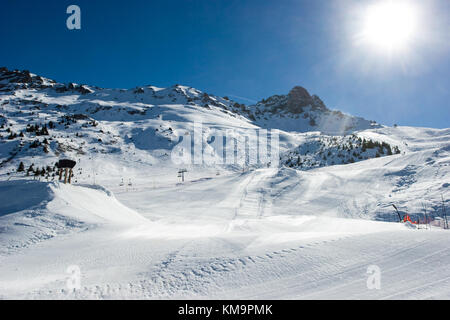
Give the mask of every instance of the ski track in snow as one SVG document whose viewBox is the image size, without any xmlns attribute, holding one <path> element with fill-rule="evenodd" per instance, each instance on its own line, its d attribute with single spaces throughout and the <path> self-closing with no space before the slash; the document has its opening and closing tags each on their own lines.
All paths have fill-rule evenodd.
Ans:
<svg viewBox="0 0 450 320">
<path fill-rule="evenodd" d="M 431 232 L 412 237 L 409 230 L 394 233 L 386 232 L 358 237 L 345 237 L 329 240 L 308 241 L 296 246 L 289 246 L 284 249 L 265 251 L 249 255 L 230 254 L 216 257 L 201 256 L 202 248 L 211 245 L 203 240 L 187 242 L 165 255 L 157 263 L 153 252 L 145 259 L 149 252 L 136 252 L 128 256 L 129 264 L 156 262 L 148 266 L 149 270 L 138 272 L 131 281 L 118 281 L 87 285 L 74 293 L 69 293 L 67 289 L 55 289 L 53 285 L 44 290 L 35 290 L 23 297 L 80 299 L 139 298 L 155 299 L 166 298 L 192 298 L 196 299 L 211 298 L 258 299 L 300 299 L 325 298 L 329 299 L 352 298 L 360 299 L 419 298 L 448 298 L 450 272 L 447 267 L 435 273 L 436 265 L 450 259 L 448 250 L 449 240 L 445 232 Z M 368 290 L 366 286 L 366 268 L 373 264 L 378 265 L 382 271 L 381 290 Z M 96 258 L 83 256 L 78 257 L 82 264 Z M 123 256 L 121 246 L 115 248 Z M 397 238 L 399 243 L 392 243 L 392 238 Z M 354 249 L 364 254 L 355 255 Z M 208 239 L 213 243 L 222 241 Z M 92 280 L 84 279 L 87 284 Z M 93 256 L 99 252 L 92 251 Z"/>
<path fill-rule="evenodd" d="M 138 203 L 134 203 L 148 219 L 133 218 L 125 225 L 119 223 L 125 216 L 118 216 L 105 224 L 99 221 L 112 218 L 105 213 L 86 224 L 86 229 L 40 242 L 3 256 L 0 268 L 0 298 L 49 299 L 162 299 L 167 298 L 190 299 L 228 298 L 237 299 L 375 299 L 450 298 L 450 250 L 450 238 L 445 230 L 410 230 L 399 224 L 307 215 L 279 217 L 266 210 L 267 198 L 280 206 L 279 199 L 297 189 L 303 182 L 294 183 L 285 177 L 285 169 L 260 169 L 249 173 L 216 178 L 227 182 L 235 181 L 237 192 L 226 193 L 220 203 L 228 205 L 230 214 L 221 219 L 187 214 L 189 218 L 183 222 L 173 223 L 180 215 L 154 218 Z M 313 173 L 314 179 L 307 183 L 307 190 L 299 204 L 314 200 L 314 194 L 319 193 L 327 179 L 324 172 Z M 68 276 L 65 272 L 69 265 L 79 265 L 82 273 L 81 289 L 71 292 L 65 287 Z M 205 197 L 218 195 L 208 189 L 212 181 L 208 179 L 182 188 L 179 195 L 201 193 Z M 57 189 L 48 207 L 61 197 L 72 210 L 77 207 L 76 194 L 68 196 L 64 192 L 91 187 L 66 186 L 61 190 Z M 367 268 L 372 264 L 381 268 L 381 290 L 367 290 Z M 132 218 L 136 213 L 118 203 L 115 208 Z M 105 192 L 105 201 L 115 200 L 110 192 L 98 189 L 99 195 Z M 116 194 L 123 201 L 134 193 L 125 192 Z M 161 191 L 150 188 L 141 192 L 151 195 Z M 206 234 L 194 234 L 202 229 L 210 229 Z M 274 191 L 267 186 L 274 187 L 282 182 L 281 188 Z M 164 192 L 169 199 L 173 189 L 169 188 Z"/>
<path fill-rule="evenodd" d="M 263 170 L 259 169 L 252 172 L 249 181 L 246 185 L 239 204 L 236 217 L 237 219 L 246 217 L 261 218 L 267 212 L 270 216 L 270 196 L 265 195 L 266 192 L 270 192 L 270 188 L 267 187 L 267 181 L 276 173 L 276 169 Z"/>
</svg>

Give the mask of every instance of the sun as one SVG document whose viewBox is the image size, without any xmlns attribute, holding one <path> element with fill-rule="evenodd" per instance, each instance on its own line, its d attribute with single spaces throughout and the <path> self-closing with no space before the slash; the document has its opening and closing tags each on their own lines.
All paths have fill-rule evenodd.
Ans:
<svg viewBox="0 0 450 320">
<path fill-rule="evenodd" d="M 365 18 L 363 31 L 362 35 L 365 41 L 379 49 L 393 51 L 405 49 L 413 39 L 417 28 L 417 22 L 416 13 L 413 7 L 407 3 L 399 1 L 385 1 L 374 5 L 368 8 Z"/>
</svg>

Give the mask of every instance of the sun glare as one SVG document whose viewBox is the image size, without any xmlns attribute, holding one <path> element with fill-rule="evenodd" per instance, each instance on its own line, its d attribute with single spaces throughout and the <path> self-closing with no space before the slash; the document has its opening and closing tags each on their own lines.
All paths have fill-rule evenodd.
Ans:
<svg viewBox="0 0 450 320">
<path fill-rule="evenodd" d="M 365 19 L 365 25 L 363 31 L 363 36 L 366 41 L 377 48 L 390 51 L 404 49 L 413 38 L 414 34 L 416 31 L 416 15 L 413 7 L 405 3 L 396 1 L 377 3 L 368 9 Z"/>
</svg>

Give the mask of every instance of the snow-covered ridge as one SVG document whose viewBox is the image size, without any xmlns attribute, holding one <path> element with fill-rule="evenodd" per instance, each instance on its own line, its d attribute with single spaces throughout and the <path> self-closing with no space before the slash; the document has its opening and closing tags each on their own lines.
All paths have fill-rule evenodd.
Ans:
<svg viewBox="0 0 450 320">
<path fill-rule="evenodd" d="M 72 83 L 64 84 L 33 74 L 26 70 L 22 71 L 16 70 L 10 71 L 5 68 L 0 68 L 0 92 L 19 90 L 35 89 L 39 90 L 50 89 L 54 92 L 67 95 L 72 94 L 89 95 L 90 100 L 109 101 L 149 104 L 157 105 L 166 104 L 179 104 L 204 107 L 209 109 L 214 108 L 220 108 L 224 113 L 237 115 L 245 117 L 259 126 L 266 128 L 274 128 L 289 131 L 303 132 L 312 131 L 320 131 L 326 134 L 347 134 L 360 130 L 379 127 L 374 121 L 369 121 L 328 109 L 320 98 L 316 95 L 310 95 L 307 90 L 299 86 L 295 87 L 286 95 L 275 95 L 261 101 L 255 105 L 247 106 L 236 102 L 226 97 L 220 97 L 208 94 L 194 88 L 176 84 L 168 88 L 161 88 L 153 86 L 142 86 L 131 89 L 107 89 Z"/>
<path fill-rule="evenodd" d="M 223 98 L 207 94 L 194 88 L 176 84 L 168 88 L 161 88 L 153 86 L 143 86 L 130 89 L 108 89 L 73 83 L 64 84 L 31 73 L 27 70 L 13 70 L 11 71 L 4 67 L 0 68 L 0 92 L 6 92 L 20 90 L 34 89 L 38 90 L 51 89 L 44 91 L 48 93 L 57 93 L 66 95 L 75 94 L 90 95 L 89 99 L 95 100 L 96 99 L 106 101 L 110 99 L 122 102 L 139 102 L 147 104 L 180 104 L 201 105 L 207 107 L 208 104 L 222 107 L 226 109 L 235 102 Z"/>
</svg>

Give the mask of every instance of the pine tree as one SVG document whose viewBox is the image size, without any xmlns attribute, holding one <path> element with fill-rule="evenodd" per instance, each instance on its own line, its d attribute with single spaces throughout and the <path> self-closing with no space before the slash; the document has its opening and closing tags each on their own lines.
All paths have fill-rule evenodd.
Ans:
<svg viewBox="0 0 450 320">
<path fill-rule="evenodd" d="M 36 148 L 40 146 L 40 144 L 39 140 L 34 140 L 36 141 L 32 141 L 34 142 L 30 144 L 30 148 Z"/>
<path fill-rule="evenodd" d="M 41 130 L 40 130 L 38 135 L 45 136 L 45 135 L 49 135 L 48 130 L 46 126 L 43 126 Z"/>
<path fill-rule="evenodd" d="M 19 166 L 17 170 L 17 172 L 24 172 L 25 168 L 23 162 L 20 162 Z"/>
</svg>

